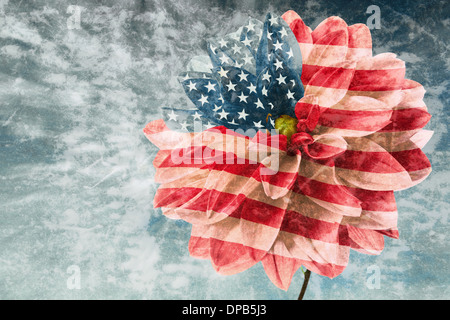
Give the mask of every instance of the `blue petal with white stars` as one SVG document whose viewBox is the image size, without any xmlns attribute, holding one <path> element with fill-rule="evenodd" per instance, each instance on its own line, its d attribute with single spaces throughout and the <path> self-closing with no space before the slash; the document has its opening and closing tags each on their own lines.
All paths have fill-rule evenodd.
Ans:
<svg viewBox="0 0 450 320">
<path fill-rule="evenodd" d="M 226 36 L 220 39 L 210 41 L 207 48 L 212 66 L 211 72 L 196 72 L 186 73 L 182 75 L 181 83 L 187 95 L 194 104 L 197 110 L 166 109 L 169 126 L 182 130 L 194 131 L 194 117 L 202 120 L 207 127 L 222 125 L 230 129 L 257 130 L 273 129 L 275 119 L 284 114 L 295 117 L 294 111 L 296 102 L 304 95 L 304 89 L 301 81 L 302 63 L 301 53 L 296 39 L 289 27 L 282 18 L 268 14 L 264 23 L 254 19 L 249 19 L 248 23 L 235 33 Z"/>
</svg>

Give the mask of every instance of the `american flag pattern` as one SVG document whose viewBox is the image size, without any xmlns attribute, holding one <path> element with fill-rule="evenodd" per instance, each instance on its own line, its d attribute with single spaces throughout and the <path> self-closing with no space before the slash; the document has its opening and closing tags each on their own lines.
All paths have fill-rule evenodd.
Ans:
<svg viewBox="0 0 450 320">
<path fill-rule="evenodd" d="M 187 95 L 195 106 L 195 110 L 187 110 L 183 108 L 164 108 L 165 119 L 170 127 L 175 130 L 193 131 L 193 121 L 202 119 L 205 129 L 216 126 L 224 126 L 230 129 L 241 129 L 245 131 L 251 129 L 255 131 L 274 128 L 274 120 L 281 115 L 285 114 L 295 117 L 294 110 L 295 104 L 304 95 L 304 88 L 300 78 L 302 69 L 302 63 L 301 52 L 295 37 L 284 20 L 279 17 L 272 17 L 269 13 L 264 24 L 258 20 L 250 19 L 247 24 L 238 31 L 219 39 L 212 39 L 208 45 L 208 52 L 211 63 L 209 70 L 203 72 L 195 70 L 191 72 L 185 72 L 180 75 L 180 81 Z"/>
<path fill-rule="evenodd" d="M 431 118 L 423 101 L 425 90 L 419 83 L 405 78 L 405 63 L 389 53 L 372 56 L 370 30 L 363 24 L 348 25 L 338 17 L 329 17 L 312 31 L 295 12 L 289 11 L 282 16 L 284 22 L 269 15 L 264 24 L 253 22 L 257 27 L 248 35 L 243 30 L 238 41 L 254 39 L 255 43 L 244 47 L 251 53 L 255 63 L 236 67 L 236 62 L 241 65 L 244 46 L 239 50 L 240 58 L 232 56 L 228 48 L 212 41 L 208 49 L 214 72 L 189 76 L 182 83 L 188 95 L 197 107 L 197 111 L 185 110 L 186 115 L 197 112 L 214 127 L 200 132 L 169 128 L 170 121 L 159 120 L 149 123 L 143 132 L 160 149 L 153 163 L 156 168 L 155 182 L 161 183 L 154 200 L 154 207 L 161 207 L 165 216 L 193 223 L 189 251 L 193 257 L 209 259 L 217 272 L 228 275 L 243 271 L 261 261 L 270 280 L 281 289 L 287 290 L 294 274 L 302 265 L 313 272 L 332 278 L 340 274 L 348 263 L 350 249 L 369 254 L 380 254 L 384 246 L 384 236 L 398 238 L 396 205 L 393 191 L 408 188 L 424 180 L 431 171 L 431 164 L 421 150 L 433 133 L 422 129 Z M 275 119 L 282 114 L 289 114 L 307 123 L 308 111 L 314 108 L 320 111 L 314 127 L 306 130 L 314 140 L 294 155 L 287 153 L 288 143 L 284 135 L 270 135 L 264 131 L 273 127 L 268 115 Z M 249 161 L 253 146 L 275 146 L 267 157 L 254 162 Z M 285 84 L 273 83 L 278 73 L 296 82 L 295 103 L 285 98 L 286 90 L 293 92 L 287 80 Z M 257 89 L 247 101 L 237 102 L 239 92 L 250 97 L 247 82 L 236 79 L 241 71 L 249 74 L 247 78 Z M 253 124 L 261 121 L 264 130 L 252 137 L 232 131 L 235 125 L 245 128 L 261 128 Z M 261 172 L 273 157 L 279 159 L 279 171 L 269 176 Z M 262 102 L 264 108 L 247 107 L 248 121 L 235 113 L 258 100 Z M 174 163 L 173 155 L 180 152 L 195 162 Z M 282 43 L 283 52 L 274 48 L 274 43 L 266 40 L 269 33 Z M 287 58 L 286 51 L 291 49 L 301 64 Z M 215 59 L 223 54 L 233 63 L 226 65 Z M 265 71 L 270 70 L 272 83 L 261 81 Z M 214 104 L 229 115 L 224 117 L 217 116 Z M 267 55 L 261 60 L 261 43 L 266 43 Z M 226 84 L 236 83 L 236 92 L 227 92 Z M 261 90 L 273 86 L 271 94 L 265 97 Z M 228 78 L 217 76 L 221 69 L 228 70 Z M 214 84 L 217 91 L 208 93 L 208 83 Z M 288 25 L 287 36 L 282 37 L 280 29 Z M 202 96 L 207 96 L 208 104 L 199 102 Z M 210 159 L 233 159 L 232 163 Z M 279 60 L 284 69 L 273 67 Z M 188 89 L 192 81 L 197 89 Z M 296 48 L 290 41 L 294 36 Z"/>
</svg>

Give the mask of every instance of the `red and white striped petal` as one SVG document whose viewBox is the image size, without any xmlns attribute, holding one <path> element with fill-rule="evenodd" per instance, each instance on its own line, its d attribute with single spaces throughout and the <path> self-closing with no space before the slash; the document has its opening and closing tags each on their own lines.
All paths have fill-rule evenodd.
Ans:
<svg viewBox="0 0 450 320">
<path fill-rule="evenodd" d="M 348 49 L 347 53 L 346 60 L 356 60 L 372 56 L 372 40 L 370 31 L 366 24 L 355 24 L 348 27 Z"/>
</svg>

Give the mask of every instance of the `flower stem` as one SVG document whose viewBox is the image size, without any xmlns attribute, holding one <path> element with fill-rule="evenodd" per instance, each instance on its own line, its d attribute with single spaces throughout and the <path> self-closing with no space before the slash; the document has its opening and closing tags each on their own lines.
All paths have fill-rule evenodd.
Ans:
<svg viewBox="0 0 450 320">
<path fill-rule="evenodd" d="M 306 272 L 304 274 L 304 281 L 302 286 L 301 291 L 299 295 L 298 300 L 303 300 L 304 295 L 306 291 L 309 280 L 311 274 L 310 270 L 306 270 Z"/>
</svg>

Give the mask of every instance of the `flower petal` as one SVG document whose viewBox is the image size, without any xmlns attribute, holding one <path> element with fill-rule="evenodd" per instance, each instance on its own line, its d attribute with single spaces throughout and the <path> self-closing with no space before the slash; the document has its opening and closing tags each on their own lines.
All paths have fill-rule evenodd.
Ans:
<svg viewBox="0 0 450 320">
<path fill-rule="evenodd" d="M 348 262 L 349 252 L 349 247 L 333 243 L 327 243 L 307 238 L 286 232 L 281 232 L 274 243 L 268 254 L 291 258 L 297 260 L 297 265 L 301 264 L 311 271 L 327 277 L 333 278 L 340 274 L 345 268 Z"/>
<path fill-rule="evenodd" d="M 243 241 L 239 226 L 239 219 L 231 218 L 227 218 L 215 224 L 207 225 L 193 225 L 191 236 L 192 246 L 191 253 L 207 258 L 206 247 L 209 243 L 209 255 L 214 269 L 219 273 L 225 275 L 232 275 L 243 271 L 249 268 L 258 262 L 249 255 L 249 251 L 255 251 L 264 252 L 255 248 L 249 248 L 242 244 Z"/>
<path fill-rule="evenodd" d="M 293 156 L 288 155 L 284 152 L 281 156 L 279 153 L 273 153 L 261 162 L 263 166 L 261 168 L 260 175 L 264 190 L 267 196 L 273 199 L 277 199 L 286 195 L 292 187 L 297 177 L 301 159 L 301 154 L 297 154 Z"/>
<path fill-rule="evenodd" d="M 332 134 L 322 134 L 324 135 L 314 136 L 314 143 L 304 146 L 304 151 L 310 158 L 322 160 L 331 158 L 339 155 L 346 151 L 347 147 L 347 143 L 344 138 L 340 136 Z"/>
<path fill-rule="evenodd" d="M 290 25 L 296 20 L 301 19 L 301 18 L 296 12 L 292 10 L 288 10 L 288 11 L 284 13 L 281 17 L 285 20 L 288 25 Z"/>
<path fill-rule="evenodd" d="M 380 254 L 384 247 L 384 236 L 378 232 L 374 230 L 364 229 L 359 228 L 349 225 L 347 225 L 348 234 L 351 241 L 351 245 L 352 249 L 365 254 L 378 255 Z"/>
<path fill-rule="evenodd" d="M 401 91 L 403 86 L 405 73 L 405 65 L 404 61 L 397 59 L 395 54 L 389 53 L 384 53 L 373 57 L 361 59 L 357 61 L 356 70 L 348 90 L 350 95 L 369 96 L 378 99 L 382 101 L 391 108 L 395 106 L 402 100 L 403 96 Z"/>
<path fill-rule="evenodd" d="M 301 19 L 297 19 L 292 24 L 291 22 L 290 27 L 295 36 L 301 51 L 303 64 L 305 64 L 308 58 L 313 47 L 313 42 L 311 34 L 311 29 L 305 25 L 305 24 Z"/>
<path fill-rule="evenodd" d="M 372 40 L 370 31 L 366 24 L 359 24 L 355 24 L 348 27 L 348 49 L 346 57 L 346 60 L 357 60 L 366 57 L 372 57 Z"/>
<path fill-rule="evenodd" d="M 350 225 L 360 228 L 374 230 L 389 230 L 397 228 L 397 208 L 393 191 L 374 191 L 355 188 L 346 188 L 349 192 L 361 201 L 362 211 L 360 217 L 344 217 L 341 224 Z"/>
<path fill-rule="evenodd" d="M 305 89 L 305 96 L 309 95 L 313 95 L 317 96 L 319 100 L 318 103 L 320 107 L 331 107 L 337 103 L 346 95 L 348 87 L 352 80 L 354 72 L 355 63 L 350 61 L 345 61 L 333 65 L 332 68 L 322 68 L 312 76 Z"/>
<path fill-rule="evenodd" d="M 305 63 L 307 65 L 325 67 L 330 67 L 337 63 L 344 61 L 347 53 L 348 47 L 347 49 L 348 36 L 347 29 L 342 30 L 338 30 L 325 34 L 322 38 L 318 39 L 318 42 L 314 41 L 314 44 L 311 50 Z M 302 80 L 304 83 L 308 83 L 308 77 L 302 75 Z M 310 72 L 305 75 L 311 74 Z M 318 71 L 316 68 L 316 72 Z"/>
<path fill-rule="evenodd" d="M 335 16 L 331 16 L 320 23 L 315 29 L 312 33 L 313 42 L 316 43 L 322 44 L 322 40 L 323 40 L 325 36 L 337 31 L 343 31 L 347 34 L 346 39 L 341 39 L 333 44 L 338 45 L 347 46 L 348 42 L 348 33 L 347 29 L 348 25 L 342 18 Z"/>
<path fill-rule="evenodd" d="M 262 260 L 262 264 L 266 273 L 271 281 L 279 288 L 283 290 L 287 291 L 290 285 L 293 276 L 302 264 L 301 260 L 288 257 L 271 254 L 266 254 Z"/>
<path fill-rule="evenodd" d="M 403 189 L 412 185 L 412 181 L 408 173 L 400 163 L 388 152 L 377 144 L 366 138 L 345 138 L 348 143 L 349 149 L 341 155 L 335 159 L 336 171 L 337 175 L 349 186 L 372 190 L 398 190 Z"/>
<path fill-rule="evenodd" d="M 322 134 L 332 134 L 349 137 L 367 136 L 383 128 L 391 122 L 391 116 L 393 111 L 383 102 L 373 98 L 364 96 L 346 96 L 337 104 L 330 108 L 323 108 L 316 129 L 313 133 Z"/>
</svg>

